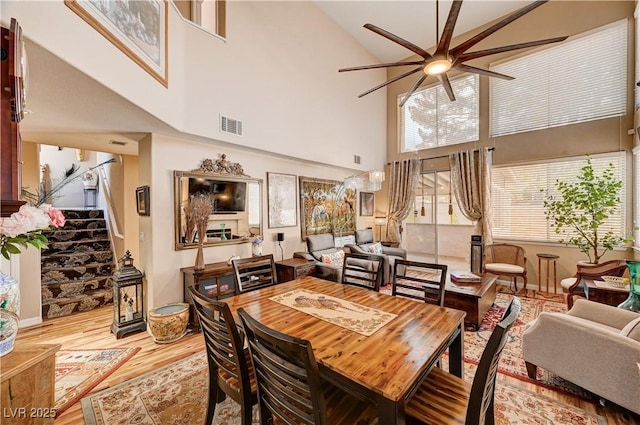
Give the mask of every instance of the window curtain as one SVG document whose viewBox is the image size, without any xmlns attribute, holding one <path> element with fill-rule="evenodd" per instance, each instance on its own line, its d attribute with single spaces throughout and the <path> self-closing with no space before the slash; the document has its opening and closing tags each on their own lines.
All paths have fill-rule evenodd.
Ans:
<svg viewBox="0 0 640 425">
<path fill-rule="evenodd" d="M 451 174 L 451 179 L 454 193 L 461 211 L 466 218 L 475 222 L 474 234 L 482 235 L 484 245 L 492 244 L 492 238 L 490 221 L 491 201 L 491 175 L 492 155 L 488 148 L 456 152 L 449 155 Z"/>
<path fill-rule="evenodd" d="M 420 171 L 420 162 L 417 158 L 412 160 L 394 161 L 390 166 L 390 172 L 389 193 L 388 195 L 389 203 L 387 227 L 387 240 L 391 242 L 401 242 L 401 236 L 400 226 L 402 221 L 406 219 L 411 209 L 418 178 Z"/>
</svg>

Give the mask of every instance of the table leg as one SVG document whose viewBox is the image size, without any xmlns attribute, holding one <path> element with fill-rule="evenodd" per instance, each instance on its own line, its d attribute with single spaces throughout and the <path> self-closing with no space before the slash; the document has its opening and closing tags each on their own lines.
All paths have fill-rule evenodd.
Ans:
<svg viewBox="0 0 640 425">
<path fill-rule="evenodd" d="M 553 260 L 554 276 L 554 294 L 557 294 L 557 263 L 555 259 Z"/>
<path fill-rule="evenodd" d="M 449 372 L 458 377 L 463 378 L 464 370 L 464 362 L 463 357 L 464 344 L 463 342 L 464 330 L 460 324 L 458 331 L 458 335 L 454 339 L 449 347 Z"/>
<path fill-rule="evenodd" d="M 549 261 L 547 259 L 546 264 L 546 293 L 549 294 L 550 273 Z"/>
<path fill-rule="evenodd" d="M 542 282 L 541 277 L 541 257 L 538 257 L 538 287 L 540 291 L 542 291 L 541 282 Z"/>
<path fill-rule="evenodd" d="M 396 403 L 381 396 L 377 403 L 378 417 L 378 424 L 401 425 L 406 425 L 406 418 L 403 403 L 402 401 Z"/>
</svg>

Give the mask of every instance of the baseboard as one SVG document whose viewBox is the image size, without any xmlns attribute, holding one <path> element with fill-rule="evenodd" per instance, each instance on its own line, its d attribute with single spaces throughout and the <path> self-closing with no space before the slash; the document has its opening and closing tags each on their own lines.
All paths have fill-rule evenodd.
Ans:
<svg viewBox="0 0 640 425">
<path fill-rule="evenodd" d="M 43 321 L 41 317 L 33 317 L 31 318 L 23 319 L 19 321 L 18 329 L 22 328 L 34 326 L 42 323 Z"/>
</svg>

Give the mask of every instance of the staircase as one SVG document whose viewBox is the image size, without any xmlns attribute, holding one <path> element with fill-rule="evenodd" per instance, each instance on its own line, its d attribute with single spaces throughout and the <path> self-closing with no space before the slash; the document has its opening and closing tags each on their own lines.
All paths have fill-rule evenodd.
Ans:
<svg viewBox="0 0 640 425">
<path fill-rule="evenodd" d="M 95 209 L 85 210 L 62 210 L 66 220 L 65 226 L 44 233 L 49 241 L 49 249 L 41 250 L 41 274 L 42 316 L 43 320 L 89 310 L 113 303 L 113 291 L 110 279 L 115 267 L 110 240 L 103 211 Z"/>
</svg>

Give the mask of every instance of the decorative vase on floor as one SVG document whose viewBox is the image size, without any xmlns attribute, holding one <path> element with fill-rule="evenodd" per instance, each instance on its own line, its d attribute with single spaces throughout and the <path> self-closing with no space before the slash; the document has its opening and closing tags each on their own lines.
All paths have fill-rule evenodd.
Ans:
<svg viewBox="0 0 640 425">
<path fill-rule="evenodd" d="M 19 288 L 17 280 L 13 277 L 0 272 L 0 357 L 10 352 L 13 348 L 18 329 L 20 301 L 20 297 Z"/>
<path fill-rule="evenodd" d="M 636 260 L 631 260 L 627 259 L 626 261 L 630 276 L 630 290 L 628 298 L 625 301 L 618 305 L 618 308 L 620 308 L 636 312 L 640 312 L 640 261 Z"/>
</svg>

